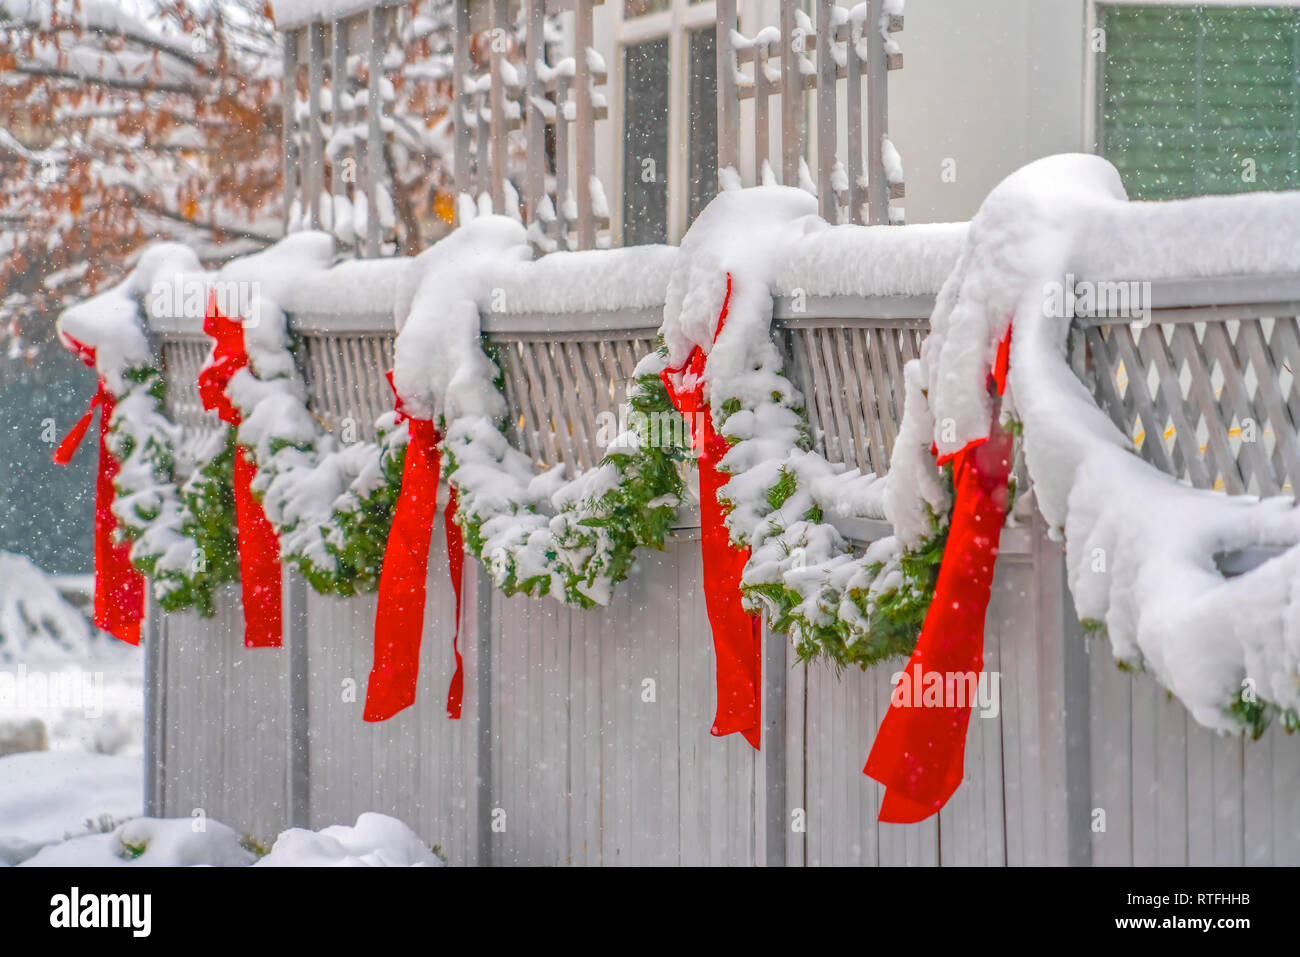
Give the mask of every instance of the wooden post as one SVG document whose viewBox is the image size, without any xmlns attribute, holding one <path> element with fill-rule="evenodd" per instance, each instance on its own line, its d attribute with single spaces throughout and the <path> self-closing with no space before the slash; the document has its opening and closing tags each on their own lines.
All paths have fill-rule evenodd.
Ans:
<svg viewBox="0 0 1300 957">
<path fill-rule="evenodd" d="M 306 580 L 297 572 L 290 570 L 285 572 L 286 622 L 286 640 L 289 659 L 288 674 L 288 696 L 289 706 L 286 792 L 288 796 L 287 820 L 290 827 L 310 827 L 310 755 L 307 634 L 308 626 L 307 607 L 308 597 Z"/>
<path fill-rule="evenodd" d="M 1033 608 L 1039 654 L 1039 723 L 1042 745 L 1040 770 L 1046 847 L 1044 864 L 1083 866 L 1091 865 L 1091 773 L 1089 665 L 1085 640 L 1068 587 L 1063 544 L 1048 540 L 1045 520 L 1036 506 L 1033 511 L 1032 562 Z"/>
<path fill-rule="evenodd" d="M 479 561 L 469 561 L 463 567 L 462 582 L 469 585 L 470 601 L 465 604 L 466 610 L 473 609 L 473 671 L 471 679 L 474 683 L 476 699 L 476 755 L 477 775 L 473 790 L 475 803 L 472 833 L 476 865 L 485 867 L 492 863 L 492 771 L 494 730 L 492 719 L 492 612 L 495 589 L 491 577 Z"/>
<path fill-rule="evenodd" d="M 332 59 L 330 75 L 333 138 L 337 144 L 341 141 L 339 136 L 341 128 L 350 122 L 350 117 L 343 107 L 342 100 L 347 91 L 348 22 L 344 20 L 336 20 L 332 25 Z M 349 246 L 354 245 L 350 236 L 340 241 L 335 213 L 338 205 L 334 197 L 347 196 L 344 155 L 348 151 L 339 147 L 331 160 L 331 202 L 334 208 L 331 214 L 331 231 L 335 234 L 336 249 L 341 243 Z"/>
<path fill-rule="evenodd" d="M 817 18 L 816 22 L 817 40 L 817 69 L 816 116 L 818 140 L 818 187 L 819 211 L 822 218 L 833 225 L 838 222 L 838 201 L 831 181 L 836 160 L 837 134 L 836 98 L 837 66 L 833 53 L 835 33 L 831 23 L 831 13 L 835 5 L 834 0 L 817 0 Z"/>
<path fill-rule="evenodd" d="M 382 122 L 383 103 L 382 98 L 383 56 L 386 45 L 387 9 L 377 6 L 370 11 L 370 42 L 368 52 L 368 65 L 369 77 L 367 103 L 368 125 L 367 156 L 367 208 L 366 247 L 368 256 L 376 257 L 380 254 L 382 232 L 379 214 L 379 197 L 382 185 L 386 179 L 384 141 Z"/>
<path fill-rule="evenodd" d="M 163 817 L 166 813 L 165 801 L 166 731 L 166 691 L 165 622 L 161 608 L 151 593 L 146 600 L 144 653 L 145 669 L 144 694 L 144 814 L 149 817 Z"/>
<path fill-rule="evenodd" d="M 324 66 L 325 24 L 317 22 L 308 27 L 309 82 L 308 101 L 308 127 L 309 133 L 307 174 L 305 178 L 308 192 L 307 201 L 310 212 L 310 229 L 320 229 L 323 223 L 321 201 L 324 185 L 323 140 L 321 118 L 321 92 Z"/>
<path fill-rule="evenodd" d="M 291 226 L 290 218 L 294 201 L 298 199 L 300 159 L 296 125 L 296 81 L 298 62 L 298 46 L 301 33 L 297 30 L 287 30 L 284 36 L 282 102 L 283 175 L 285 233 L 289 233 Z"/>
<path fill-rule="evenodd" d="M 469 49 L 470 29 L 469 0 L 455 0 L 455 19 L 453 37 L 453 112 L 455 141 L 453 167 L 454 189 L 458 200 L 460 194 L 471 190 L 470 177 L 470 131 L 468 121 L 470 97 L 465 88 L 466 81 L 469 77 L 470 62 Z M 459 202 L 457 202 L 457 216 L 459 219 Z"/>
<path fill-rule="evenodd" d="M 544 229 L 539 214 L 545 195 L 546 153 L 545 144 L 546 120 L 540 105 L 545 95 L 538 67 L 545 62 L 546 51 L 544 31 L 545 17 L 544 0 L 523 0 L 526 26 L 525 47 L 525 80 L 523 109 L 525 124 L 526 150 L 524 188 L 525 210 L 525 223 L 537 223 Z"/>
<path fill-rule="evenodd" d="M 769 114 L 771 87 L 766 75 L 767 43 L 756 43 L 753 48 L 754 104 L 754 185 L 762 185 L 764 165 L 770 160 L 769 125 Z"/>
<path fill-rule="evenodd" d="M 490 85 L 489 96 L 491 149 L 488 168 L 490 193 L 494 212 L 502 215 L 505 211 L 505 187 L 508 158 L 507 141 L 509 122 L 506 112 L 506 84 L 502 67 L 507 55 L 506 42 L 510 27 L 507 10 L 507 0 L 490 0 Z M 484 162 L 484 154 L 480 155 L 480 163 Z M 487 153 L 480 148 L 481 154 Z"/>
<path fill-rule="evenodd" d="M 565 115 L 565 110 L 572 81 L 567 76 L 559 76 L 557 81 L 555 133 L 556 139 L 556 210 L 557 238 L 561 249 L 571 249 L 569 237 L 574 224 L 569 220 L 567 204 L 569 190 L 570 136 L 569 125 Z"/>
<path fill-rule="evenodd" d="M 846 44 L 847 84 L 846 110 L 847 114 L 847 159 L 849 222 L 860 224 L 864 223 L 863 206 L 866 201 L 866 192 L 861 184 L 864 177 L 862 117 L 862 66 L 861 47 L 865 39 L 859 31 L 866 29 L 867 23 L 856 24 L 850 18 L 848 38 Z"/>
<path fill-rule="evenodd" d="M 716 0 L 716 69 L 718 102 L 717 131 L 718 135 L 717 152 L 719 172 L 730 168 L 739 172 L 738 136 L 739 132 L 739 98 L 736 80 L 736 56 L 732 41 L 732 32 L 738 28 L 736 0 Z"/>
<path fill-rule="evenodd" d="M 771 867 L 784 867 L 787 859 L 787 837 L 789 833 L 787 787 L 786 693 L 789 668 L 787 657 L 787 635 L 771 632 L 765 617 L 762 626 L 761 700 L 762 730 L 760 764 L 762 771 L 759 783 L 763 790 L 762 841 L 762 855 L 759 863 Z"/>
<path fill-rule="evenodd" d="M 803 36 L 797 32 L 796 14 L 799 8 L 797 0 L 780 0 L 781 32 L 782 156 L 782 183 L 791 187 L 798 185 L 799 161 L 802 155 L 802 117 L 803 81 L 798 66 L 800 53 L 796 52 L 796 46 L 803 48 Z"/>
<path fill-rule="evenodd" d="M 881 22 L 884 0 L 867 0 L 867 16 L 864 28 L 868 45 L 868 113 L 866 158 L 868 182 L 868 224 L 889 224 L 889 186 L 885 173 L 883 154 L 883 144 L 887 129 L 887 82 L 888 66 Z"/>
<path fill-rule="evenodd" d="M 594 129 L 595 117 L 592 95 L 592 73 L 588 56 L 593 42 L 593 0 L 576 0 L 574 37 L 576 113 L 575 148 L 575 167 L 578 222 L 578 249 L 590 249 L 595 247 L 595 221 L 592 205 L 591 180 L 595 173 Z"/>
</svg>

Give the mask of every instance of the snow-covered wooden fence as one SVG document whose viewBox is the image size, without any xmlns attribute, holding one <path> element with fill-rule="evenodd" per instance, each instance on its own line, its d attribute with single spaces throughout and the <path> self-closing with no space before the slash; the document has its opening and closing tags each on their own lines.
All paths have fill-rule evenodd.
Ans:
<svg viewBox="0 0 1300 957">
<path fill-rule="evenodd" d="M 1257 742 L 1214 736 L 1147 678 L 1118 671 L 1104 641 L 1084 637 L 1066 586 L 1063 556 L 1024 494 L 1004 536 L 986 631 L 986 671 L 1002 676 L 997 715 L 971 718 L 963 784 L 939 816 L 912 827 L 876 823 L 882 789 L 859 770 L 888 703 L 893 663 L 838 676 L 827 665 L 800 665 L 783 635 L 765 636 L 763 750 L 708 735 L 713 703 L 713 655 L 701 589 L 698 535 L 687 517 L 664 553 L 646 552 L 607 609 L 580 612 L 548 599 L 504 598 L 467 562 L 461 636 L 467 679 L 462 721 L 444 717 L 453 599 L 439 532 L 434 535 L 418 703 L 384 724 L 365 724 L 360 716 L 373 645 L 375 599 L 322 597 L 286 575 L 286 649 L 243 649 L 236 589 L 222 593 L 217 618 L 149 613 L 149 810 L 178 817 L 202 811 L 264 838 L 293 823 L 320 826 L 376 809 L 398 815 L 457 862 L 504 864 L 775 864 L 1300 863 L 1300 748 L 1276 727 Z M 1147 321 L 1081 315 L 1073 332 L 1079 376 L 1150 461 L 1201 485 L 1198 455 L 1230 491 L 1290 488 L 1299 395 L 1294 369 L 1300 276 L 1265 279 L 1152 283 Z M 799 296 L 774 302 L 776 327 L 829 459 L 883 468 L 902 412 L 899 367 L 917 351 L 933 297 Z M 589 423 L 617 406 L 634 360 L 647 349 L 657 318 L 643 307 L 604 313 L 483 316 L 485 331 L 498 348 L 517 445 L 542 461 L 585 468 L 598 454 Z M 388 406 L 381 372 L 391 360 L 391 318 L 379 307 L 373 314 L 292 316 L 314 410 L 327 425 L 368 422 Z M 158 329 L 172 415 L 191 431 L 205 428 L 194 394 L 194 329 Z M 885 521 L 860 520 L 841 530 L 861 543 L 888 533 Z M 1226 572 L 1260 557 L 1224 555 Z M 1240 437 L 1251 417 L 1261 446 Z"/>
</svg>

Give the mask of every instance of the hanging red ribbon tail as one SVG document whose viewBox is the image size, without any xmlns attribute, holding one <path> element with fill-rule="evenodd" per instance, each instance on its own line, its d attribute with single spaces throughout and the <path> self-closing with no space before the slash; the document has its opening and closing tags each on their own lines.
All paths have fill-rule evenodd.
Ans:
<svg viewBox="0 0 1300 957">
<path fill-rule="evenodd" d="M 363 720 L 373 722 L 385 721 L 415 702 L 425 604 L 428 562 L 440 474 L 440 458 L 437 446 L 441 439 L 431 419 L 412 418 L 403 411 L 400 396 L 396 402 L 399 419 L 408 422 L 409 440 L 406 448 L 401 487 L 395 508 L 379 582 L 372 669 L 369 676 Z"/>
<path fill-rule="evenodd" d="M 894 692 L 863 771 L 886 787 L 878 819 L 888 823 L 916 823 L 939 811 L 961 783 L 971 705 L 969 693 L 983 668 L 984 628 L 1001 531 L 1006 516 L 1013 438 L 1000 425 L 1000 398 L 1005 388 L 1011 330 L 1006 331 L 989 379 L 994 401 L 989 436 L 940 461 L 952 461 L 954 489 L 953 511 L 936 586 L 916 647 Z"/>
<path fill-rule="evenodd" d="M 279 557 L 279 539 L 262 506 L 254 496 L 251 486 L 256 474 L 256 466 L 248 459 L 244 449 L 238 446 L 234 466 L 234 491 L 243 611 L 245 622 L 245 646 L 249 648 L 280 647 L 282 643 L 282 573 Z"/>
<path fill-rule="evenodd" d="M 114 480 L 121 467 L 107 447 L 107 437 L 115 405 L 115 400 L 100 377 L 97 390 L 85 413 L 55 450 L 52 458 L 57 465 L 68 465 L 90 427 L 96 407 L 100 409 L 99 459 L 96 484 L 94 561 L 95 575 L 93 620 L 96 626 L 128 644 L 139 645 L 145 602 L 145 578 L 131 563 L 129 542 L 114 542 L 117 520 L 112 510 L 115 493 Z M 95 350 L 65 335 L 65 343 L 91 367 L 95 365 Z"/>
<path fill-rule="evenodd" d="M 456 489 L 451 486 L 444 516 L 449 572 L 455 597 L 455 623 L 453 637 L 453 650 L 455 662 L 455 670 L 450 683 L 447 700 L 447 714 L 450 719 L 459 720 L 461 715 L 464 684 L 463 661 L 459 646 L 462 588 L 462 579 L 464 563 L 463 532 L 455 520 L 458 502 Z"/>
<path fill-rule="evenodd" d="M 691 423 L 693 445 L 697 449 L 700 490 L 702 567 L 706 607 L 713 635 L 716 661 L 717 708 L 711 734 L 718 737 L 738 732 L 757 750 L 761 742 L 761 619 L 743 610 L 740 587 L 742 573 L 749 556 L 749 549 L 736 549 L 730 542 L 717 492 L 731 478 L 717 467 L 729 448 L 725 439 L 715 431 L 708 404 L 704 401 L 702 374 L 707 357 L 697 345 L 680 367 L 662 370 L 660 376 L 677 410 Z M 714 336 L 715 342 L 727 319 L 732 289 L 732 276 L 728 272 L 726 293 Z M 694 382 L 690 388 L 678 389 L 674 381 L 685 374 Z"/>
<path fill-rule="evenodd" d="M 236 448 L 233 482 L 246 648 L 281 647 L 283 627 L 281 572 L 278 536 L 252 490 L 256 467 L 241 446 Z M 234 375 L 248 364 L 242 324 L 219 313 L 215 292 L 210 296 L 203 329 L 214 341 L 212 356 L 199 374 L 198 387 L 203 408 L 217 411 L 220 419 L 235 428 L 240 424 L 241 415 L 225 391 Z"/>
</svg>

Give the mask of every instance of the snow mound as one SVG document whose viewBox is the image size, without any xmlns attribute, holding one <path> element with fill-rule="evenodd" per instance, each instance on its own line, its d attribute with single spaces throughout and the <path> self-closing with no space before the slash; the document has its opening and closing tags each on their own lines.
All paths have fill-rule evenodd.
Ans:
<svg viewBox="0 0 1300 957">
<path fill-rule="evenodd" d="M 43 846 L 87 833 L 89 822 L 116 822 L 139 814 L 143 804 L 143 775 L 140 759 L 87 753 L 46 751 L 23 753 L 0 758 L 0 864 L 15 864 L 28 858 Z"/>
<path fill-rule="evenodd" d="M 45 867 L 92 867 L 247 866 L 254 862 L 255 854 L 244 847 L 235 831 L 222 823 L 212 820 L 139 818 L 120 825 L 111 832 L 75 838 L 43 849 L 20 866 Z"/>
<path fill-rule="evenodd" d="M 70 604 L 59 591 L 52 579 L 26 557 L 0 551 L 0 663 L 36 657 L 44 659 L 69 659 L 83 657 L 90 649 L 95 631 L 83 614 Z"/>
<path fill-rule="evenodd" d="M 258 866 L 283 867 L 327 866 L 332 867 L 392 867 L 441 866 L 441 862 L 410 827 L 397 819 L 378 813 L 369 812 L 359 815 L 355 826 L 338 825 L 325 828 L 318 832 L 298 828 L 287 830 L 280 835 L 269 854 L 257 862 Z"/>
</svg>

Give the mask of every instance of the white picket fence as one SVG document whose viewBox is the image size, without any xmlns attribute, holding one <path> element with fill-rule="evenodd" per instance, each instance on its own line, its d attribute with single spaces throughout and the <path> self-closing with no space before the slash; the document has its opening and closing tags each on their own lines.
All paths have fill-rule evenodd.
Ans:
<svg viewBox="0 0 1300 957">
<path fill-rule="evenodd" d="M 827 666 L 798 664 L 784 635 L 765 635 L 763 750 L 708 735 L 714 706 L 713 651 L 703 600 L 697 529 L 681 528 L 663 553 L 645 551 L 607 609 L 578 612 L 549 599 L 503 598 L 467 561 L 461 639 L 467 673 L 463 718 L 449 721 L 443 707 L 452 668 L 452 598 L 440 528 L 435 528 L 418 703 L 385 724 L 365 724 L 360 718 L 372 653 L 375 598 L 322 598 L 286 572 L 286 648 L 244 650 L 237 587 L 223 592 L 216 619 L 150 611 L 148 636 L 148 811 L 176 817 L 201 811 L 266 841 L 285 826 L 347 823 L 366 810 L 383 811 L 405 820 L 456 864 L 938 865 L 1300 863 L 1300 742 L 1273 728 L 1259 742 L 1214 736 L 1151 681 L 1118 671 L 1106 644 L 1083 637 L 1067 590 L 1060 546 L 1048 540 L 1026 493 L 1004 537 L 986 629 L 986 670 L 1001 673 L 1000 712 L 971 720 L 963 784 L 939 816 L 911 827 L 876 823 L 882 789 L 860 772 L 887 704 L 894 663 L 838 676 Z M 829 456 L 855 462 L 888 452 L 893 424 L 870 421 L 896 408 L 871 370 L 904 361 L 930 302 L 820 299 L 796 319 L 782 301 L 774 309 Z M 1156 283 L 1155 334 L 1171 339 L 1180 324 L 1222 322 L 1231 341 L 1252 321 L 1286 341 L 1286 302 L 1300 302 L 1300 277 L 1290 277 L 1292 292 L 1262 305 L 1252 284 Z M 1142 423 L 1184 414 L 1196 403 L 1184 356 L 1176 363 L 1147 340 L 1160 369 L 1118 384 L 1111 412 L 1122 420 L 1130 408 Z M 540 362 L 582 326 L 614 356 L 620 343 L 644 338 L 642 309 L 627 317 L 552 317 L 533 326 L 548 333 L 520 336 L 525 320 L 488 324 Z M 506 369 L 523 426 L 514 439 L 545 459 L 535 428 L 577 413 L 558 396 L 574 384 Z M 317 333 L 305 365 L 314 397 L 346 403 L 346 389 L 330 376 L 330 335 L 383 339 L 382 318 L 358 318 Z M 173 328 L 161 337 L 177 414 L 188 408 L 184 337 Z M 353 360 L 351 386 L 363 406 L 383 369 Z M 1105 366 L 1080 353 L 1080 375 L 1099 393 Z M 1238 399 L 1264 402 L 1274 392 L 1255 374 Z M 590 453 L 551 443 L 552 456 L 586 466 Z M 861 541 L 885 533 L 881 522 L 845 529 Z M 1294 430 L 1294 412 L 1282 402 L 1272 427 Z"/>
</svg>

